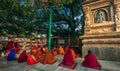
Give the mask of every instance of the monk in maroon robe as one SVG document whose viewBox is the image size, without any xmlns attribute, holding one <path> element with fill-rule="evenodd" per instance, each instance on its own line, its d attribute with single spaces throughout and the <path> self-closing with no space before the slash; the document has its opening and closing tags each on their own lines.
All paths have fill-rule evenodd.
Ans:
<svg viewBox="0 0 120 71">
<path fill-rule="evenodd" d="M 53 55 L 57 55 L 57 49 L 55 45 L 52 49 L 52 51 Z"/>
<path fill-rule="evenodd" d="M 86 55 L 84 60 L 82 64 L 83 66 L 91 68 L 100 69 L 100 66 L 95 55 L 93 54 L 92 53 L 89 49 L 88 54 L 89 55 Z"/>
<path fill-rule="evenodd" d="M 5 50 L 9 50 L 13 48 L 13 46 L 14 42 L 11 40 L 9 41 L 8 42 L 6 47 L 8 48 Z"/>
<path fill-rule="evenodd" d="M 20 55 L 18 59 L 18 63 L 24 62 L 28 61 L 27 60 L 26 50 L 23 50 L 23 51 Z"/>
<path fill-rule="evenodd" d="M 66 54 L 69 49 L 69 45 L 68 45 L 64 47 L 66 48 L 64 49 Z"/>
<path fill-rule="evenodd" d="M 18 39 L 16 39 L 14 43 L 14 50 L 16 54 L 19 50 L 19 46 Z"/>
<path fill-rule="evenodd" d="M 70 48 L 64 56 L 63 61 L 63 63 L 64 65 L 71 66 L 75 63 L 73 59 L 73 58 Z"/>
</svg>

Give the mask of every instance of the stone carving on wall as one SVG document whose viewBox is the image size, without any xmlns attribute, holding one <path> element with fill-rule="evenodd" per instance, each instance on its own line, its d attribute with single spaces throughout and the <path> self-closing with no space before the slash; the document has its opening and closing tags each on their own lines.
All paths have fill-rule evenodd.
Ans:
<svg viewBox="0 0 120 71">
<path fill-rule="evenodd" d="M 85 18 L 85 24 L 86 26 L 90 25 L 90 22 L 89 15 L 86 11 Z"/>
<path fill-rule="evenodd" d="M 119 24 L 120 24 L 120 12 L 117 12 L 115 16 L 116 20 L 116 23 Z"/>
<path fill-rule="evenodd" d="M 107 19 L 105 11 L 99 10 L 98 10 L 95 15 L 94 20 L 95 18 L 95 22 L 100 23 L 98 22 L 106 21 L 106 17 Z"/>
</svg>

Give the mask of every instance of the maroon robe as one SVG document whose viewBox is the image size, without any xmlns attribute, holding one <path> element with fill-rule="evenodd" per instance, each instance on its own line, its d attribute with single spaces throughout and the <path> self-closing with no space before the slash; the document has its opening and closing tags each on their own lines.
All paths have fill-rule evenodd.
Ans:
<svg viewBox="0 0 120 71">
<path fill-rule="evenodd" d="M 82 64 L 83 66 L 91 68 L 100 69 L 100 66 L 97 60 L 96 56 L 91 53 L 87 55 L 86 54 L 85 59 Z"/>
<path fill-rule="evenodd" d="M 14 42 L 13 41 L 9 41 L 7 44 L 6 48 L 7 47 L 6 51 L 7 50 L 9 50 L 13 48 L 13 44 Z"/>
<path fill-rule="evenodd" d="M 73 59 L 73 58 L 70 48 L 64 56 L 63 61 L 63 63 L 64 65 L 71 66 L 75 63 Z"/>
<path fill-rule="evenodd" d="M 26 50 L 24 50 L 20 55 L 18 59 L 18 63 L 24 62 L 28 61 L 27 60 Z"/>
<path fill-rule="evenodd" d="M 14 48 L 15 46 L 14 50 L 16 54 L 19 50 L 18 43 L 19 42 L 14 42 Z"/>
</svg>

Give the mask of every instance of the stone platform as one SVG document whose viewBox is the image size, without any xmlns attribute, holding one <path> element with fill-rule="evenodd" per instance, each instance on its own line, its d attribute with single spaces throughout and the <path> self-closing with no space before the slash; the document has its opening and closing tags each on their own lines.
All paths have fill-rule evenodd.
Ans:
<svg viewBox="0 0 120 71">
<path fill-rule="evenodd" d="M 64 68 L 57 65 L 60 63 L 61 63 L 63 56 L 61 55 L 57 55 L 56 58 L 57 58 L 57 62 L 52 65 L 46 64 L 47 65 L 40 64 L 42 63 L 38 63 L 36 64 L 31 66 L 26 64 L 26 62 L 22 63 L 17 63 L 16 59 L 15 61 L 12 61 L 8 62 L 3 58 L 1 58 L 0 61 L 0 71 L 120 71 L 120 62 L 107 61 L 99 60 L 100 63 L 102 67 L 102 69 L 105 69 L 103 70 L 97 70 L 89 68 L 88 68 L 81 66 L 81 58 L 76 58 L 75 61 L 76 62 L 78 63 L 75 69 L 74 70 L 72 69 Z"/>
</svg>

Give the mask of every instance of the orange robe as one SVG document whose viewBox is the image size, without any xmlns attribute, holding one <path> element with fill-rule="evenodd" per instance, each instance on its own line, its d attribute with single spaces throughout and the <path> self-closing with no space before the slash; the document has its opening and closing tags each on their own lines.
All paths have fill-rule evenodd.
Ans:
<svg viewBox="0 0 120 71">
<path fill-rule="evenodd" d="M 65 53 L 63 48 L 62 47 L 61 45 L 58 50 L 58 53 L 64 55 Z"/>
<path fill-rule="evenodd" d="M 67 66 L 71 66 L 75 63 L 70 49 L 69 49 L 65 55 L 64 56 L 63 60 L 63 64 Z"/>
<path fill-rule="evenodd" d="M 73 48 L 69 48 L 71 49 L 71 51 L 73 58 L 76 58 L 77 56 Z"/>
<path fill-rule="evenodd" d="M 47 53 L 49 51 L 47 46 L 45 49 L 45 53 Z"/>
<path fill-rule="evenodd" d="M 56 62 L 57 60 L 51 52 L 47 52 L 44 57 L 43 62 L 43 64 L 52 64 Z"/>
<path fill-rule="evenodd" d="M 6 50 L 5 57 L 7 60 L 8 55 L 10 52 L 10 50 Z"/>
<path fill-rule="evenodd" d="M 27 63 L 28 65 L 32 65 L 37 63 L 37 61 L 35 57 L 33 56 L 35 55 L 30 54 L 29 56 L 28 54 Z"/>
<path fill-rule="evenodd" d="M 37 48 L 37 50 L 36 55 L 35 55 L 38 62 L 42 62 L 43 58 L 43 55 L 41 51 L 41 48 Z"/>
</svg>

